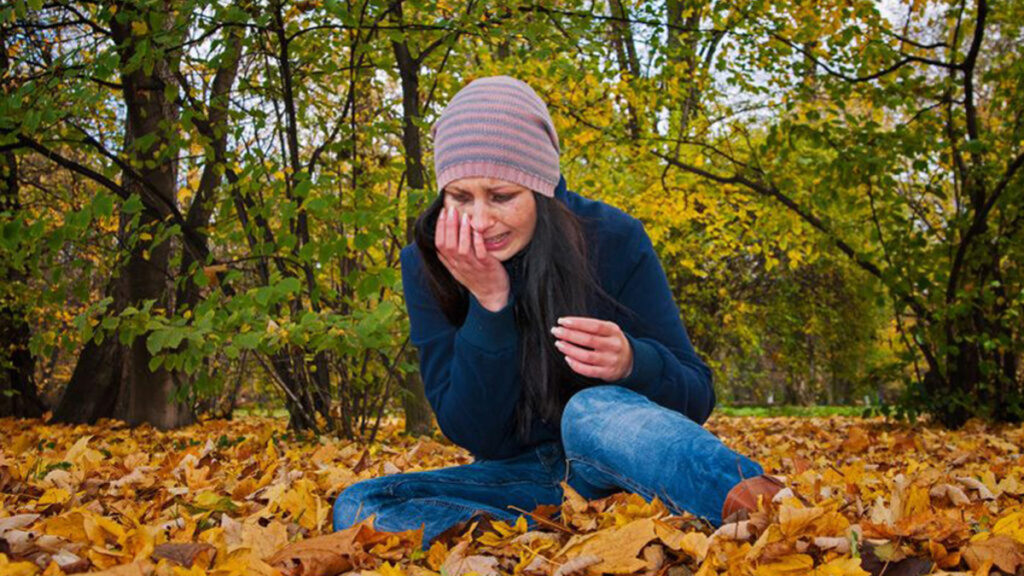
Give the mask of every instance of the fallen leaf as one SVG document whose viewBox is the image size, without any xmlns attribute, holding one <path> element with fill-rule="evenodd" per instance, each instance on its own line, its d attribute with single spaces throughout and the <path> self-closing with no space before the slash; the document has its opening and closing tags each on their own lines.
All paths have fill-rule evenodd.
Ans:
<svg viewBox="0 0 1024 576">
<path fill-rule="evenodd" d="M 350 570 L 364 560 L 365 552 L 357 542 L 360 532 L 367 530 L 372 531 L 372 517 L 345 530 L 296 542 L 287 546 L 269 558 L 267 562 L 287 576 L 332 576 Z"/>
<path fill-rule="evenodd" d="M 553 576 L 568 576 L 582 572 L 588 568 L 596 565 L 602 562 L 602 558 L 594 554 L 584 554 L 567 561 L 563 564 L 554 572 Z"/>
<path fill-rule="evenodd" d="M 499 576 L 498 567 L 498 559 L 494 557 L 478 555 L 465 555 L 471 541 L 463 540 L 450 551 L 440 570 L 441 574 L 448 576 L 462 576 L 469 573 L 474 573 L 480 576 Z"/>
<path fill-rule="evenodd" d="M 814 564 L 813 558 L 805 554 L 793 554 L 784 557 L 775 562 L 768 564 L 758 566 L 754 572 L 757 576 L 800 576 L 808 574 L 812 571 Z"/>
<path fill-rule="evenodd" d="M 971 542 L 963 552 L 963 557 L 971 569 L 976 571 L 986 564 L 996 566 L 999 570 L 1008 574 L 1015 574 L 1021 566 L 1024 566 L 1024 545 L 1009 536 L 1001 535 L 994 535 L 982 541 Z"/>
<path fill-rule="evenodd" d="M 165 559 L 190 569 L 194 564 L 206 569 L 210 566 L 216 554 L 216 550 L 212 545 L 205 543 L 181 543 L 176 542 L 160 544 L 155 547 L 151 556 L 154 560 Z"/>
<path fill-rule="evenodd" d="M 867 431 L 860 427 L 853 427 L 848 430 L 847 436 L 841 444 L 842 450 L 855 454 L 863 452 L 867 447 L 871 445 L 872 441 Z"/>
<path fill-rule="evenodd" d="M 707 553 L 709 545 L 709 537 L 701 532 L 685 532 L 667 525 L 663 522 L 655 521 L 654 525 L 656 534 L 663 543 L 671 549 L 680 552 L 682 552 L 693 558 L 698 562 L 702 562 Z"/>
<path fill-rule="evenodd" d="M 969 504 L 970 500 L 960 488 L 947 483 L 942 483 L 935 486 L 930 490 L 929 494 L 935 498 L 947 498 L 954 506 L 961 506 Z"/>
<path fill-rule="evenodd" d="M 603 561 L 593 568 L 595 572 L 616 574 L 625 574 L 644 569 L 648 564 L 638 557 L 642 549 L 656 537 L 654 520 L 650 518 L 636 520 L 618 528 L 610 528 L 582 536 L 574 536 L 556 556 L 564 556 L 570 559 L 577 556 L 591 554 L 600 556 Z"/>
<path fill-rule="evenodd" d="M 149 576 L 153 574 L 153 565 L 150 561 L 143 560 L 126 564 L 122 564 L 102 571 L 91 573 L 95 576 Z"/>
<path fill-rule="evenodd" d="M 811 576 L 870 576 L 869 572 L 865 571 L 861 566 L 861 562 L 860 558 L 840 557 L 832 560 L 815 568 Z"/>
<path fill-rule="evenodd" d="M 995 496 L 987 486 L 982 482 L 974 478 L 968 477 L 958 477 L 957 481 L 963 484 L 969 488 L 977 491 L 980 499 L 985 500 L 994 500 Z"/>
</svg>

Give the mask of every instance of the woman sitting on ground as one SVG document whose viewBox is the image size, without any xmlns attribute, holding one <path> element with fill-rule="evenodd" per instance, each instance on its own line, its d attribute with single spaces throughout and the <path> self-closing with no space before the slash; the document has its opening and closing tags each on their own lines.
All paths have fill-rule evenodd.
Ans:
<svg viewBox="0 0 1024 576">
<path fill-rule="evenodd" d="M 511 521 L 523 510 L 562 502 L 562 480 L 586 498 L 600 498 L 623 490 L 661 499 L 675 513 L 688 512 L 717 524 L 737 511 L 757 507 L 758 496 L 771 496 L 780 488 L 755 462 L 731 450 L 702 426 L 716 403 L 709 369 L 694 351 L 669 288 L 663 268 L 641 223 L 618 209 L 568 190 L 559 168 L 559 142 L 546 105 L 527 84 L 506 76 L 475 79 L 453 98 L 433 128 L 435 171 L 439 196 L 416 221 L 415 242 L 401 252 L 402 278 L 414 345 L 418 348 L 425 391 L 444 435 L 476 457 L 469 465 L 376 478 L 352 485 L 336 499 L 333 520 L 337 531 L 375 514 L 378 530 L 397 531 L 425 527 L 424 542 L 480 512 Z"/>
</svg>

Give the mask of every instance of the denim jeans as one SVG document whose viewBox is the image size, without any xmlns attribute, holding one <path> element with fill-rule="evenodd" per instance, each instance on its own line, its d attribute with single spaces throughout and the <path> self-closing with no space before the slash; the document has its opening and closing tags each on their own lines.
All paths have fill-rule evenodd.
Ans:
<svg viewBox="0 0 1024 576">
<path fill-rule="evenodd" d="M 656 404 L 636 392 L 617 386 L 598 386 L 577 392 L 566 405 L 561 422 L 562 441 L 543 444 L 513 458 L 498 460 L 479 460 L 467 465 L 381 477 L 359 482 L 344 490 L 333 505 L 333 529 L 341 530 L 373 514 L 378 530 L 397 531 L 424 527 L 424 546 L 449 527 L 482 512 L 510 522 L 520 515 L 515 509 L 529 511 L 542 504 L 561 504 L 563 480 L 587 499 L 604 497 L 619 491 L 634 492 L 649 500 L 656 496 L 676 513 L 689 512 L 716 525 L 721 523 L 721 510 L 727 493 L 738 481 L 763 473 L 760 465 L 726 447 L 717 437 L 685 416 Z"/>
</svg>

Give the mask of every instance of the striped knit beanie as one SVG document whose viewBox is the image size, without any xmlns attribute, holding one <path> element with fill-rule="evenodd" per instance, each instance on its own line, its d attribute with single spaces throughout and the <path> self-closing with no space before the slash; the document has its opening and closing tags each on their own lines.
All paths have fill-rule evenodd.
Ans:
<svg viewBox="0 0 1024 576">
<path fill-rule="evenodd" d="M 523 81 L 507 76 L 494 76 L 476 79 L 461 89 L 451 100 L 431 130 L 434 141 L 434 159 L 437 188 L 440 193 L 449 182 L 466 177 L 489 177 L 513 182 L 549 197 L 554 197 L 554 190 L 560 179 L 558 137 L 546 106 L 542 99 Z"/>
</svg>

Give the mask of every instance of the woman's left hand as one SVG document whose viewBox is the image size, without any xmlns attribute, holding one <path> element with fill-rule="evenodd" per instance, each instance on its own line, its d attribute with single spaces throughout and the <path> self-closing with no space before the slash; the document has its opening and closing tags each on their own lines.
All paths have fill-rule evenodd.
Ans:
<svg viewBox="0 0 1024 576">
<path fill-rule="evenodd" d="M 613 322 L 587 317 L 570 316 L 558 318 L 559 326 L 553 327 L 551 332 L 557 339 L 555 345 L 564 355 L 570 367 L 579 374 L 611 382 L 625 377 L 631 374 L 633 365 L 633 353 L 631 345 L 619 326 Z"/>
</svg>

